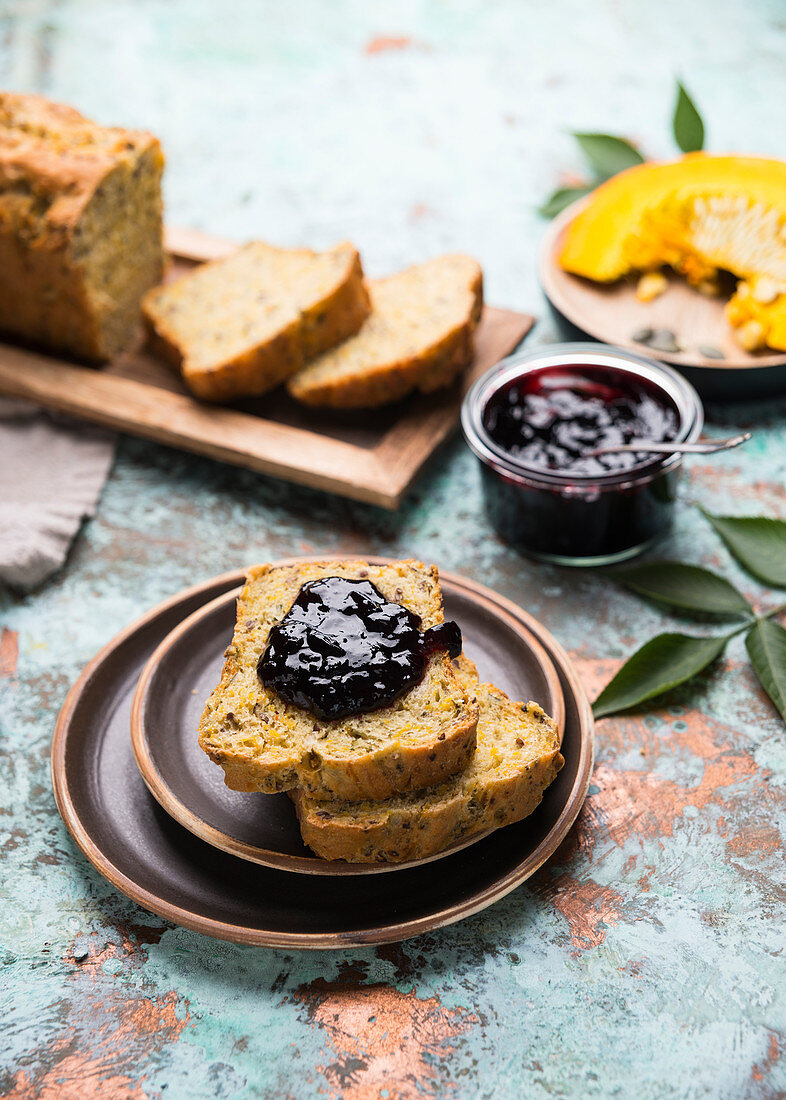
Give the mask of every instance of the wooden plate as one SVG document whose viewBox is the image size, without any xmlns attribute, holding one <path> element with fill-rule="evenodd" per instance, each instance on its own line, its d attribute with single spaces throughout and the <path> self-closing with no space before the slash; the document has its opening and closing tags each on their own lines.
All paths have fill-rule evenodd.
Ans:
<svg viewBox="0 0 786 1100">
<path fill-rule="evenodd" d="M 156 649 L 141 674 L 132 705 L 131 738 L 137 765 L 151 793 L 173 818 L 209 844 L 252 862 L 295 872 L 325 875 L 356 875 L 397 871 L 440 859 L 479 840 L 481 834 L 429 858 L 398 864 L 351 864 L 317 858 L 302 842 L 294 808 L 287 795 L 244 794 L 225 787 L 223 773 L 197 745 L 196 729 L 207 697 L 220 678 L 224 651 L 233 635 L 238 589 L 222 595 L 183 621 Z M 495 680 L 512 698 L 536 701 L 564 727 L 564 701 L 556 670 L 542 647 L 520 620 L 482 599 L 442 581 L 446 618 L 460 622 L 467 655 L 478 656 L 482 676 L 484 667 L 495 669 Z"/>
<path fill-rule="evenodd" d="M 0 395 L 19 397 L 119 430 L 290 481 L 395 510 L 430 456 L 458 426 L 462 395 L 473 380 L 515 349 L 534 323 L 531 316 L 485 306 L 475 339 L 475 359 L 455 386 L 429 395 L 416 395 L 379 410 L 350 411 L 310 410 L 289 397 L 283 387 L 258 399 L 243 400 L 226 407 L 204 404 L 189 394 L 176 372 L 140 347 L 134 348 L 99 370 L 9 343 L 0 343 Z M 170 278 L 183 273 L 201 262 L 226 256 L 238 245 L 193 231 L 167 229 L 166 243 L 171 263 Z"/>
<path fill-rule="evenodd" d="M 671 273 L 667 291 L 651 303 L 640 302 L 636 297 L 636 279 L 622 280 L 610 285 L 599 284 L 564 271 L 557 260 L 567 227 L 590 200 L 586 197 L 566 208 L 550 225 L 543 240 L 539 268 L 540 281 L 549 303 L 572 335 L 579 334 L 667 362 L 679 368 L 704 397 L 719 399 L 748 398 L 786 391 L 786 353 L 765 350 L 749 354 L 737 344 L 724 314 L 725 298 L 706 298 L 677 275 Z M 633 340 L 633 334 L 645 328 L 670 330 L 683 350 L 677 353 L 660 352 Z M 707 357 L 698 348 L 706 346 L 720 349 L 724 356 L 723 360 Z"/>
<path fill-rule="evenodd" d="M 120 891 L 160 917 L 202 933 L 243 943 L 283 947 L 338 948 L 396 941 L 444 926 L 484 909 L 523 882 L 556 851 L 575 819 L 584 800 L 592 768 L 594 739 L 591 710 L 568 657 L 545 629 L 510 602 L 473 583 L 456 577 L 443 577 L 469 596 L 474 594 L 518 617 L 546 650 L 555 665 L 565 699 L 564 766 L 534 814 L 439 862 L 439 874 L 429 865 L 381 875 L 360 876 L 350 881 L 343 878 L 292 874 L 245 861 L 211 847 L 175 822 L 150 795 L 135 765 L 129 734 L 131 701 L 141 670 L 157 646 L 187 615 L 240 583 L 241 575 L 233 572 L 188 590 L 153 609 L 110 642 L 87 667 L 68 695 L 58 719 L 52 746 L 52 775 L 58 807 L 77 844 L 96 868 Z M 482 674 L 496 674 L 478 653 Z"/>
</svg>

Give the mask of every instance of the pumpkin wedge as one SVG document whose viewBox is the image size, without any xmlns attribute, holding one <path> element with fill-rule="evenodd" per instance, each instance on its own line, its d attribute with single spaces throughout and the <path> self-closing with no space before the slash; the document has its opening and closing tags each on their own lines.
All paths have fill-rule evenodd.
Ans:
<svg viewBox="0 0 786 1100">
<path fill-rule="evenodd" d="M 763 346 L 786 350 L 786 163 L 777 160 L 736 156 L 716 156 L 696 152 L 671 163 L 648 163 L 630 168 L 601 185 L 566 230 L 558 260 L 566 271 L 600 282 L 612 282 L 632 272 L 651 272 L 668 265 L 702 290 L 717 291 L 719 271 L 727 271 L 739 279 L 735 293 L 726 306 L 726 315 L 740 343 L 750 351 Z"/>
</svg>

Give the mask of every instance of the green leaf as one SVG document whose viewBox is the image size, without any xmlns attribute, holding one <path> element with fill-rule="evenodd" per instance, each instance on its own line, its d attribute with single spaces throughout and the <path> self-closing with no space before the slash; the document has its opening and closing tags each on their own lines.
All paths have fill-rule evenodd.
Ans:
<svg viewBox="0 0 786 1100">
<path fill-rule="evenodd" d="M 761 618 L 746 636 L 746 647 L 757 675 L 762 685 L 782 716 L 786 721 L 786 630 L 778 624 Z"/>
<path fill-rule="evenodd" d="M 743 568 L 759 580 L 772 587 L 786 588 L 786 521 L 759 516 L 737 517 L 715 515 L 701 509 L 702 513 L 722 539 L 731 553 Z"/>
<path fill-rule="evenodd" d="M 610 576 L 626 587 L 644 596 L 680 609 L 720 615 L 741 616 L 752 614 L 749 604 L 740 592 L 726 579 L 702 567 L 676 562 L 648 562 L 614 570 Z"/>
<path fill-rule="evenodd" d="M 593 714 L 598 718 L 625 710 L 664 693 L 695 676 L 715 660 L 723 651 L 736 631 L 726 635 L 704 638 L 672 633 L 659 635 L 647 643 L 631 656 L 600 694 L 593 705 Z"/>
<path fill-rule="evenodd" d="M 588 194 L 593 190 L 592 186 L 562 187 L 554 191 L 538 210 L 539 215 L 548 218 L 553 218 L 574 201 Z"/>
<path fill-rule="evenodd" d="M 673 117 L 673 131 L 676 143 L 681 150 L 686 153 L 703 149 L 705 132 L 702 118 L 688 93 L 680 81 L 677 81 L 677 97 Z"/>
<path fill-rule="evenodd" d="M 644 158 L 636 147 L 622 138 L 602 133 L 579 133 L 573 133 L 595 173 L 604 180 L 632 166 L 643 163 Z"/>
</svg>

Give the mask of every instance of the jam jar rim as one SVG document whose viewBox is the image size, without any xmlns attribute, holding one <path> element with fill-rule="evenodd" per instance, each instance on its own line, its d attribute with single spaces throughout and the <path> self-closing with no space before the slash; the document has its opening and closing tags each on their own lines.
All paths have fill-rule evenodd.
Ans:
<svg viewBox="0 0 786 1100">
<path fill-rule="evenodd" d="M 497 472 L 549 488 L 574 486 L 584 489 L 594 486 L 601 488 L 623 488 L 649 481 L 667 471 L 681 466 L 682 456 L 677 452 L 660 455 L 624 470 L 595 474 L 563 470 L 549 470 L 519 461 L 492 439 L 483 422 L 483 413 L 491 398 L 506 384 L 523 374 L 550 367 L 593 366 L 625 370 L 634 377 L 643 378 L 658 387 L 676 407 L 680 422 L 674 442 L 693 442 L 700 436 L 704 421 L 703 405 L 695 388 L 673 368 L 654 360 L 612 345 L 584 342 L 567 342 L 547 345 L 509 356 L 477 378 L 462 401 L 461 426 L 467 444 L 479 459 Z"/>
</svg>

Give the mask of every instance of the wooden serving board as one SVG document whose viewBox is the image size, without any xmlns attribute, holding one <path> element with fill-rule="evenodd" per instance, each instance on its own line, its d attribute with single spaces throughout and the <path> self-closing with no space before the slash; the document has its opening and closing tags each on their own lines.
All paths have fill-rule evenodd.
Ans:
<svg viewBox="0 0 786 1100">
<path fill-rule="evenodd" d="M 486 307 L 476 334 L 476 358 L 460 383 L 436 394 L 414 396 L 394 406 L 370 412 L 329 412 L 301 407 L 281 389 L 264 397 L 240 401 L 228 406 L 211 406 L 190 396 L 178 375 L 140 344 L 101 369 L 92 368 L 9 343 L 0 343 L 0 394 L 29 399 L 49 409 L 65 412 L 112 428 L 277 477 L 395 510 L 428 458 L 458 425 L 461 397 L 472 380 L 515 349 L 535 321 L 528 315 Z M 193 231 L 168 229 L 165 240 L 172 260 L 171 278 L 199 263 L 230 254 L 238 245 Z"/>
</svg>

